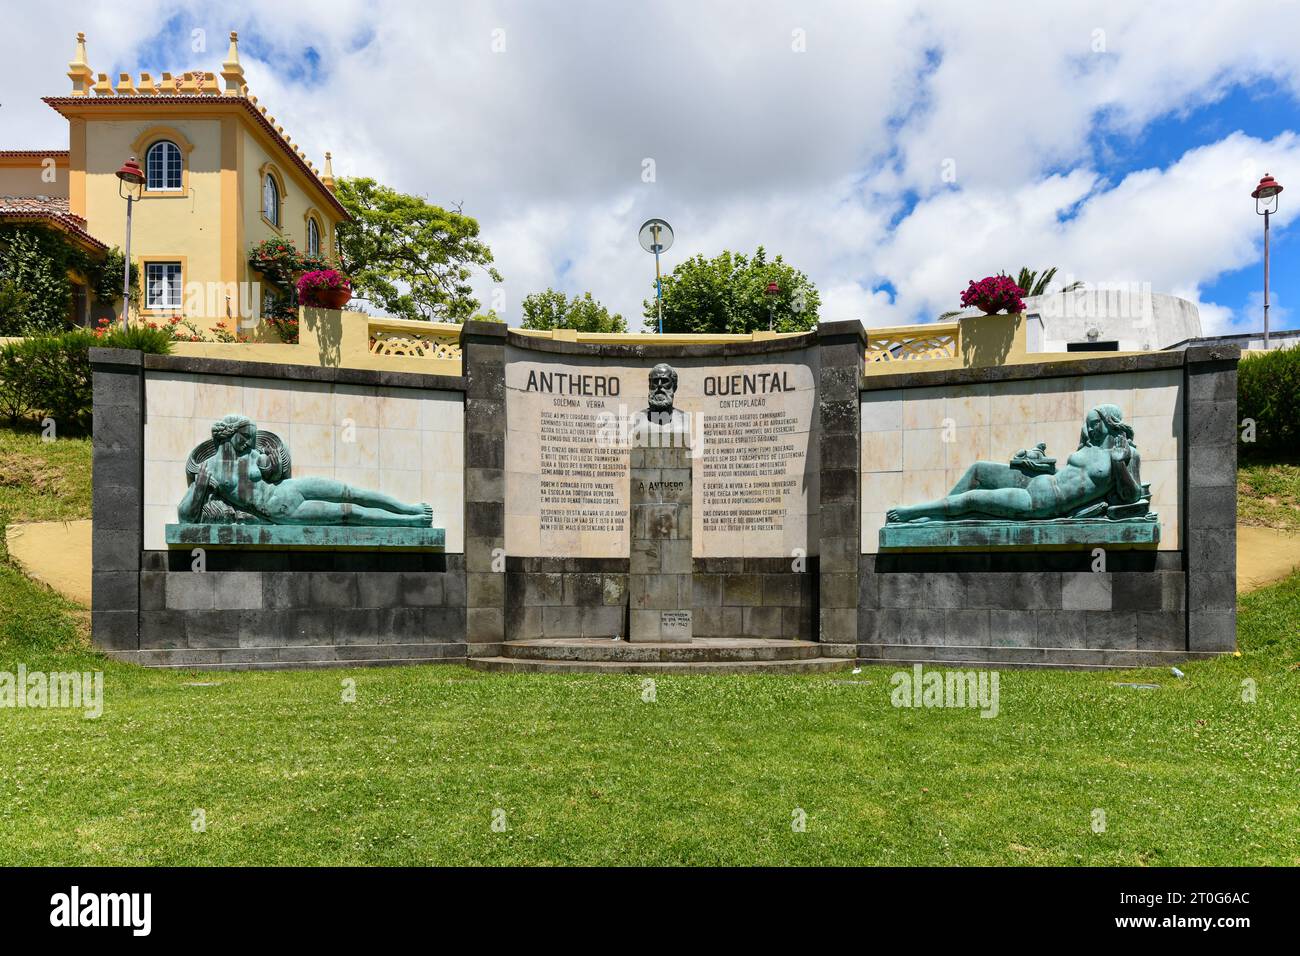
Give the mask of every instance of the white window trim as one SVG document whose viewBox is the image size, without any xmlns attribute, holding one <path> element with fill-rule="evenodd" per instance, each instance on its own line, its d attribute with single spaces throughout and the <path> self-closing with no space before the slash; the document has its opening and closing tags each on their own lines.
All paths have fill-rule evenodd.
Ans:
<svg viewBox="0 0 1300 956">
<path fill-rule="evenodd" d="M 149 310 L 158 310 L 181 309 L 183 300 L 183 265 L 178 261 L 153 261 L 145 263 L 145 308 Z M 156 270 L 162 270 L 162 288 L 166 294 L 163 301 L 155 301 L 153 297 L 155 282 L 151 275 Z M 174 268 L 177 279 L 174 285 L 168 280 Z M 173 290 L 175 294 L 174 300 L 172 296 Z"/>
<path fill-rule="evenodd" d="M 145 187 L 148 192 L 179 192 L 183 190 L 184 178 L 184 155 L 178 144 L 168 139 L 161 139 L 150 145 L 146 153 L 145 162 L 146 182 Z M 150 184 L 149 177 L 151 163 L 150 159 L 156 149 L 165 145 L 172 147 L 179 162 L 178 179 L 176 186 L 164 185 L 155 186 Z M 165 184 L 167 176 L 167 167 L 165 159 L 162 165 L 162 176 Z"/>
</svg>

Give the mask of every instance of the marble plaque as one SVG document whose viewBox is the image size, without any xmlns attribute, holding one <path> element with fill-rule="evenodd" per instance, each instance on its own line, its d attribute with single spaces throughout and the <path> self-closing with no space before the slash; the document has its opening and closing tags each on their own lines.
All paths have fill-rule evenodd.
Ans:
<svg viewBox="0 0 1300 956">
<path fill-rule="evenodd" d="M 814 430 L 816 403 L 814 366 L 808 350 L 719 360 L 681 359 L 656 354 L 638 365 L 588 356 L 550 355 L 511 346 L 507 347 L 506 549 L 512 556 L 627 557 L 630 548 L 628 451 L 639 415 L 647 408 L 648 372 L 657 360 L 668 362 L 679 374 L 674 406 L 682 412 L 692 458 L 694 555 L 698 557 L 781 557 L 815 553 L 818 461 Z"/>
</svg>

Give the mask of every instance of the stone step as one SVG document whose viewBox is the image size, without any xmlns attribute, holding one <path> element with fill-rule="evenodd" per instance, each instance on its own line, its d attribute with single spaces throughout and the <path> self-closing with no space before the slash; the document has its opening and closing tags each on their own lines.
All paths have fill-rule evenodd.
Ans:
<svg viewBox="0 0 1300 956">
<path fill-rule="evenodd" d="M 110 650 L 106 652 L 110 657 L 144 666 L 176 670 L 301 669 L 340 667 L 394 666 L 464 661 L 466 647 L 463 643 L 410 643 L 260 646 L 220 648 L 201 648 Z M 501 645 L 489 645 L 484 650 L 494 650 Z"/>
<path fill-rule="evenodd" d="M 500 646 L 499 656 L 519 660 L 618 662 L 729 662 L 806 660 L 821 656 L 820 644 L 809 641 L 764 639 L 697 639 L 692 641 L 671 643 L 614 641 L 609 639 L 583 638 L 565 639 L 551 638 L 508 642 Z"/>
<path fill-rule="evenodd" d="M 852 660 L 818 657 L 790 660 L 706 661 L 594 661 L 572 660 L 529 660 L 504 657 L 476 657 L 467 659 L 467 665 L 476 670 L 512 673 L 594 673 L 617 674 L 780 674 L 825 672 L 846 669 L 852 666 Z"/>
<path fill-rule="evenodd" d="M 1097 670 L 1167 666 L 1193 659 L 1207 659 L 1220 655 L 1214 652 L 1191 652 L 1180 650 L 1161 650 L 1009 647 L 1005 646 L 950 646 L 895 644 L 859 644 L 857 652 L 859 662 L 867 664 L 924 664 L 962 669 L 985 669 L 1008 668 Z"/>
</svg>

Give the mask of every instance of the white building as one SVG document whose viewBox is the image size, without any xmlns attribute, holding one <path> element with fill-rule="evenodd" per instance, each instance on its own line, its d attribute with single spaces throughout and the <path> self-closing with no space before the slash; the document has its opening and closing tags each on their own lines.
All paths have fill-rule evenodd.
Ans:
<svg viewBox="0 0 1300 956">
<path fill-rule="evenodd" d="M 1160 350 L 1202 335 L 1199 311 L 1194 303 L 1173 295 L 1152 292 L 1145 284 L 1134 283 L 1116 287 L 1084 287 L 1068 293 L 1061 292 L 1024 298 L 1025 312 L 1031 318 L 1028 330 L 1030 351 L 1053 352 L 1110 350 L 1121 351 L 1141 351 Z"/>
</svg>

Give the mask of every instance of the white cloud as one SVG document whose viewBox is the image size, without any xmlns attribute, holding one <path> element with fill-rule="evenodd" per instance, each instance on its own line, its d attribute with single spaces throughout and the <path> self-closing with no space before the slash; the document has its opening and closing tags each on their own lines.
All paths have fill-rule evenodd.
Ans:
<svg viewBox="0 0 1300 956">
<path fill-rule="evenodd" d="M 75 29 L 86 29 L 95 71 L 219 68 L 228 28 L 238 29 L 250 86 L 317 163 L 332 149 L 337 173 L 369 175 L 477 216 L 505 277 L 506 314 L 516 320 L 521 296 L 549 285 L 590 291 L 639 326 L 640 302 L 650 295 L 654 264 L 635 242 L 635 227 L 651 214 L 672 220 L 679 236 L 667 267 L 694 253 L 765 246 L 807 272 L 823 293 L 823 318 L 863 318 L 873 325 L 907 323 L 952 307 L 966 280 L 1002 268 L 1051 264 L 1095 282 L 1135 277 L 1158 289 L 1198 291 L 1222 272 L 1258 259 L 1258 222 L 1240 197 L 1243 183 L 1266 168 L 1294 168 L 1298 146 L 1290 133 L 1266 143 L 1237 134 L 1189 152 L 1171 165 L 1104 182 L 1094 170 L 1090 137 L 1099 130 L 1132 135 L 1153 119 L 1220 97 L 1231 85 L 1266 77 L 1300 91 L 1300 6 L 1185 2 L 863 4 L 846 0 L 803 6 L 771 0 L 741 4 L 460 3 L 342 0 L 299 7 L 238 0 L 222 5 L 139 0 L 128 19 L 102 4 L 69 4 L 76 12 L 55 18 L 37 5 L 8 5 L 9 32 L 26 40 L 9 48 L 2 110 L 5 146 L 62 145 L 67 127 L 38 97 L 64 91 Z M 308 43 L 320 54 L 319 82 L 299 77 Z M 190 29 L 207 30 L 207 52 L 190 52 Z M 1205 304 L 1207 324 L 1229 321 L 1214 303 Z M 940 178 L 945 158 L 955 161 L 955 185 Z M 655 159 L 655 182 L 640 178 L 645 158 Z M 887 281 L 898 295 L 872 291 Z"/>
</svg>

